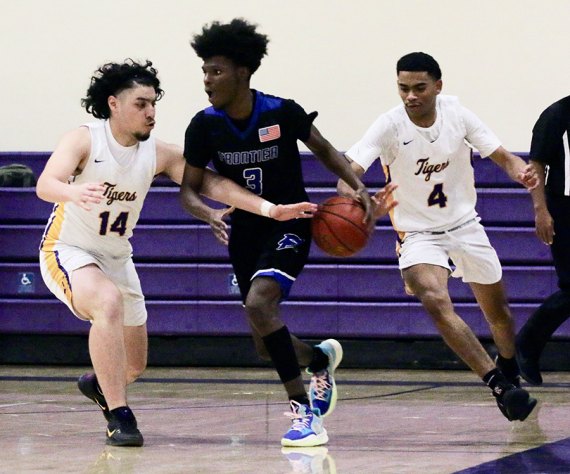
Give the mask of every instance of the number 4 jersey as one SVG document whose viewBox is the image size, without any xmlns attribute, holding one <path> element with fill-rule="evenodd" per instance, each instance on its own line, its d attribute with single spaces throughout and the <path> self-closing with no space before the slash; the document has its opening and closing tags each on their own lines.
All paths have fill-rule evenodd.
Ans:
<svg viewBox="0 0 570 474">
<path fill-rule="evenodd" d="M 346 155 L 366 170 L 376 158 L 380 158 L 388 180 L 398 185 L 393 197 L 400 203 L 391 213 L 392 225 L 399 232 L 438 231 L 449 229 L 475 217 L 476 194 L 472 161 L 472 145 L 484 157 L 494 152 L 501 144 L 497 137 L 470 111 L 461 106 L 456 97 L 439 95 L 436 103 L 437 119 L 430 128 L 417 127 L 409 118 L 402 104 L 379 117 L 368 130 L 362 139 L 350 148 Z"/>
<path fill-rule="evenodd" d="M 84 125 L 89 128 L 91 136 L 91 152 L 81 172 L 69 180 L 71 186 L 87 183 L 102 183 L 105 187 L 104 198 L 100 204 L 90 203 L 91 210 L 87 211 L 72 202 L 56 203 L 45 230 L 40 249 L 47 252 L 56 251 L 59 244 L 77 247 L 99 258 L 121 259 L 130 257 L 132 250 L 129 239 L 137 222 L 147 193 L 154 177 L 156 168 L 156 145 L 153 137 L 132 147 L 123 147 L 116 142 L 112 135 L 107 121 L 97 121 Z"/>
</svg>

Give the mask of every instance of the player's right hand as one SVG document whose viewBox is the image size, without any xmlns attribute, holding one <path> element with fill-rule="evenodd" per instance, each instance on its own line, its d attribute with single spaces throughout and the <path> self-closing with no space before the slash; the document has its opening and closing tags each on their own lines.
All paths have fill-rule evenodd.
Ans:
<svg viewBox="0 0 570 474">
<path fill-rule="evenodd" d="M 105 186 L 98 183 L 86 183 L 84 184 L 70 186 L 72 194 L 71 201 L 73 202 L 86 211 L 91 211 L 91 203 L 99 204 L 104 198 Z"/>
</svg>

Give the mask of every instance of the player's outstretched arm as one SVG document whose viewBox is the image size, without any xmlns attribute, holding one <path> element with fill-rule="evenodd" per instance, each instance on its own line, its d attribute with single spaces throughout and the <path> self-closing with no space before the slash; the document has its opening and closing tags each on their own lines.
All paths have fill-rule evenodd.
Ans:
<svg viewBox="0 0 570 474">
<path fill-rule="evenodd" d="M 536 188 L 540 182 L 535 168 L 529 164 L 528 164 L 521 158 L 507 151 L 504 147 L 500 146 L 499 148 L 489 155 L 492 160 L 506 172 L 513 181 L 518 182 L 530 191 Z"/>
<path fill-rule="evenodd" d="M 352 169 L 346 157 L 334 148 L 320 133 L 317 128 L 313 125 L 308 140 L 304 142 L 313 154 L 332 172 L 346 183 L 353 191 L 353 196 L 361 202 L 364 207 L 366 213 L 365 222 L 371 222 L 373 218 L 373 207 L 369 193 L 357 174 Z"/>
<path fill-rule="evenodd" d="M 342 196 L 356 198 L 354 189 L 350 186 L 343 180 L 339 179 L 337 183 L 337 193 Z M 346 158 L 350 164 L 351 169 L 353 170 L 356 175 L 360 178 L 364 175 L 365 171 L 360 165 L 352 161 L 347 157 Z"/>
<path fill-rule="evenodd" d="M 227 205 L 256 214 L 282 221 L 296 218 L 311 217 L 317 209 L 317 205 L 309 202 L 304 202 L 285 205 L 276 205 L 254 194 L 228 179 L 209 169 L 205 169 L 200 193 L 216 201 L 221 202 Z"/>
</svg>

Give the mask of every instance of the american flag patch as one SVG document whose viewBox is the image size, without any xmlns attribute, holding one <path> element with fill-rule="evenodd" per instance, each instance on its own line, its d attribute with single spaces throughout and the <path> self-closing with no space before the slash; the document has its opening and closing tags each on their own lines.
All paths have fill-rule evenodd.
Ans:
<svg viewBox="0 0 570 474">
<path fill-rule="evenodd" d="M 265 142 L 277 139 L 281 136 L 280 131 L 280 127 L 278 124 L 267 127 L 259 129 L 258 132 L 260 142 Z"/>
</svg>

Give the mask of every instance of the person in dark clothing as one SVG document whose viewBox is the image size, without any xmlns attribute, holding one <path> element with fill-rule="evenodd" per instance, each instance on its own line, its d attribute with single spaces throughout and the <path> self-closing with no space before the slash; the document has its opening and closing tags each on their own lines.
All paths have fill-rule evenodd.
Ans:
<svg viewBox="0 0 570 474">
<path fill-rule="evenodd" d="M 536 169 L 541 183 L 538 188 L 531 192 L 534 204 L 536 233 L 540 241 L 550 246 L 557 276 L 559 290 L 547 298 L 531 316 L 518 333 L 516 340 L 516 353 L 522 377 L 532 385 L 541 385 L 543 380 L 540 371 L 540 357 L 551 335 L 570 317 L 570 137 L 570 95 L 551 105 L 542 112 L 533 129 L 530 156 L 531 162 Z"/>
<path fill-rule="evenodd" d="M 257 27 L 242 19 L 235 19 L 226 25 L 217 22 L 204 26 L 201 33 L 193 37 L 192 47 L 201 59 L 205 90 L 212 106 L 195 114 L 186 131 L 184 153 L 187 162 L 181 189 L 181 199 L 184 207 L 192 214 L 201 219 L 199 189 L 206 166 L 211 162 L 221 176 L 227 177 L 265 199 L 279 205 L 308 199 L 303 180 L 301 162 L 297 141 L 302 141 L 327 168 L 350 185 L 366 209 L 367 219 L 371 225 L 374 217 L 387 212 L 389 188 L 384 190 L 384 195 L 375 197 L 376 205 L 372 204 L 371 197 L 344 157 L 321 135 L 313 123 L 318 113 L 307 114 L 296 102 L 251 89 L 250 81 L 267 50 L 268 37 L 256 31 Z M 293 423 L 280 442 L 284 446 L 315 446 L 327 443 L 328 437 L 321 420 L 333 411 L 337 399 L 334 372 L 342 358 L 342 347 L 335 339 L 328 339 L 313 347 L 292 336 L 281 318 L 279 306 L 307 261 L 311 242 L 310 219 L 298 219 L 276 224 L 268 218 L 273 213 L 273 205 L 264 202 L 261 216 L 237 210 L 231 214 L 231 234 L 229 240 L 229 252 L 257 352 L 263 358 L 272 361 L 288 395 Z M 312 375 L 309 395 L 304 386 L 299 366 L 308 366 L 308 372 Z"/>
</svg>

